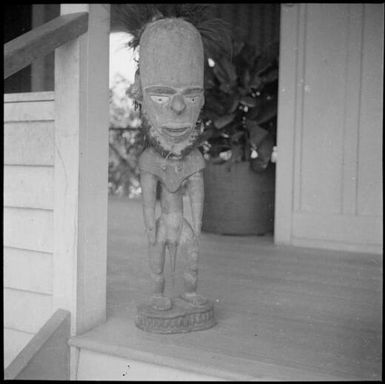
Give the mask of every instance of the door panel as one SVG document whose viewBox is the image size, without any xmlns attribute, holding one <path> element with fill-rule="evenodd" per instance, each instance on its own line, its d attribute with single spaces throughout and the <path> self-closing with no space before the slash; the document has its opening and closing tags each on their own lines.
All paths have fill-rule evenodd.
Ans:
<svg viewBox="0 0 385 384">
<path fill-rule="evenodd" d="M 276 198 L 275 241 L 280 243 L 381 253 L 382 247 L 382 90 L 383 24 L 383 6 L 374 4 L 298 4 L 289 6 L 283 4 L 281 13 L 280 92 L 278 126 L 278 152 Z"/>
</svg>

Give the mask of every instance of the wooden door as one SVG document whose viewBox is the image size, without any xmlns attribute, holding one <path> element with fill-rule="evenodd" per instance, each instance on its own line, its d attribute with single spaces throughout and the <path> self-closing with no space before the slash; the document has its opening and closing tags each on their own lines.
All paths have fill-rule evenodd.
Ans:
<svg viewBox="0 0 385 384">
<path fill-rule="evenodd" d="M 275 243 L 357 251 L 382 252 L 382 179 L 383 69 L 383 4 L 298 4 L 281 6 L 281 43 L 278 136 L 278 152 L 276 194 Z"/>
</svg>

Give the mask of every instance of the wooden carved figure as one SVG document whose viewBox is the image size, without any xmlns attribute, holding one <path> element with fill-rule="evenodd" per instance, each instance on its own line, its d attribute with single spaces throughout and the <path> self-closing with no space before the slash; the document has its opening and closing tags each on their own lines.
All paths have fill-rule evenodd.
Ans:
<svg viewBox="0 0 385 384">
<path fill-rule="evenodd" d="M 151 19 L 140 28 L 140 20 L 130 31 L 134 30 L 135 43 L 139 45 L 139 66 L 135 82 L 137 101 L 141 106 L 142 120 L 149 144 L 140 157 L 139 162 L 143 200 L 143 210 L 145 227 L 148 238 L 148 251 L 151 276 L 151 296 L 147 302 L 138 307 L 136 325 L 143 330 L 160 333 L 177 333 L 209 328 L 215 324 L 213 305 L 209 300 L 197 293 L 199 249 L 204 192 L 202 171 L 205 165 L 204 159 L 195 145 L 202 131 L 202 124 L 199 119 L 201 109 L 204 104 L 204 47 L 201 34 L 197 28 L 183 17 L 165 17 L 157 8 L 142 7 L 140 16 L 134 12 L 129 15 L 131 19 L 141 17 L 143 21 Z M 183 273 L 183 290 L 178 297 L 173 298 L 165 296 L 165 263 L 167 253 L 170 257 L 173 272 L 179 256 L 183 255 L 187 265 Z M 183 187 L 187 190 L 191 204 L 192 222 L 188 222 L 183 214 Z M 160 205 L 161 209 L 160 217 L 155 218 L 156 194 L 158 182 L 161 187 Z"/>
</svg>

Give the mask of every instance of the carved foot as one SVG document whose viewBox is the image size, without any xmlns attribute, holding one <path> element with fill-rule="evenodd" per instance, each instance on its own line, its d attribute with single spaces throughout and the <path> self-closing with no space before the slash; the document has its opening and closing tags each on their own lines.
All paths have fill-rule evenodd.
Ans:
<svg viewBox="0 0 385 384">
<path fill-rule="evenodd" d="M 208 300 L 204 297 L 195 293 L 183 293 L 180 297 L 184 300 L 193 305 L 194 306 L 203 306 L 207 304 Z"/>
<path fill-rule="evenodd" d="M 151 297 L 150 302 L 151 307 L 157 310 L 164 311 L 171 309 L 172 305 L 172 303 L 171 299 L 165 296 L 159 295 L 155 295 Z"/>
</svg>

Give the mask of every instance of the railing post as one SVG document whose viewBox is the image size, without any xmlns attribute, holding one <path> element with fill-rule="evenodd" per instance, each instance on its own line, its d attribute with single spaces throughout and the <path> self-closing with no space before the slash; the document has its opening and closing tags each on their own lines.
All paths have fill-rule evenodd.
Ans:
<svg viewBox="0 0 385 384">
<path fill-rule="evenodd" d="M 54 215 L 54 285 L 53 290 L 54 308 L 63 308 L 71 311 L 71 335 L 78 335 L 105 321 L 106 315 L 106 288 L 108 157 L 109 91 L 108 85 L 109 51 L 109 5 L 95 4 L 61 4 L 61 14 L 89 11 L 88 32 L 55 50 L 55 89 L 56 111 L 55 134 L 55 192 Z"/>
</svg>

